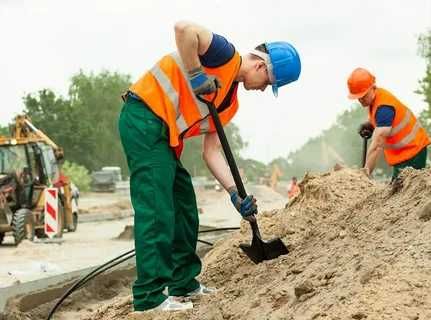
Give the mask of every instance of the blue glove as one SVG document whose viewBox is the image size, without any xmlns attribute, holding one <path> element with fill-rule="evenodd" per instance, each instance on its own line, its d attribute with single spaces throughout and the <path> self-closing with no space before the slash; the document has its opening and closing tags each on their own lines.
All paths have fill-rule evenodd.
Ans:
<svg viewBox="0 0 431 320">
<path fill-rule="evenodd" d="M 244 219 L 252 218 L 253 216 L 257 214 L 257 209 L 256 200 L 252 195 L 248 195 L 247 197 L 243 199 L 240 197 L 236 188 L 231 188 L 233 189 L 229 190 L 231 201 L 232 202 L 234 206 Z"/>
<path fill-rule="evenodd" d="M 194 94 L 197 95 L 209 94 L 214 92 L 221 87 L 220 82 L 217 77 L 211 75 L 207 75 L 204 71 L 202 67 L 189 71 L 189 78 Z"/>
</svg>

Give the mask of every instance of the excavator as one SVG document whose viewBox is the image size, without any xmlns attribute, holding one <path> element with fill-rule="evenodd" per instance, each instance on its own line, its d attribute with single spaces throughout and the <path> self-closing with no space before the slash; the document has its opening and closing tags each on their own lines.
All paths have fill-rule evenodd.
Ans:
<svg viewBox="0 0 431 320">
<path fill-rule="evenodd" d="M 275 190 L 277 189 L 277 185 L 279 180 L 283 175 L 283 173 L 279 166 L 277 164 L 273 164 L 271 168 L 271 172 L 266 172 L 265 176 L 261 178 L 260 183 L 266 185 L 272 189 Z"/>
<path fill-rule="evenodd" d="M 45 134 L 34 126 L 27 115 L 18 115 L 10 126 L 10 136 L 0 136 L 0 244 L 2 243 L 6 235 L 11 233 L 14 239 L 14 244 L 18 245 L 22 240 L 27 239 L 32 241 L 36 238 L 46 238 L 44 224 L 45 188 L 56 188 L 58 192 L 59 227 L 56 236 L 61 238 L 64 230 L 71 232 L 76 231 L 78 223 L 78 205 L 79 191 L 61 171 L 61 165 L 64 159 L 63 149 L 54 142 Z"/>
</svg>

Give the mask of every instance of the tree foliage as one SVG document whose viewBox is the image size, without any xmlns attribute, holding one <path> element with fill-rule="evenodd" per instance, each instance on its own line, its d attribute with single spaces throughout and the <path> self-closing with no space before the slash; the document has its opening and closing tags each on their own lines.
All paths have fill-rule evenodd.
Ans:
<svg viewBox="0 0 431 320">
<path fill-rule="evenodd" d="M 0 126 L 0 136 L 8 136 L 9 134 L 9 130 L 7 126 Z"/>
<path fill-rule="evenodd" d="M 419 54 L 425 59 L 426 63 L 426 68 L 424 77 L 419 81 L 419 88 L 417 92 L 424 96 L 424 100 L 427 104 L 427 107 L 421 112 L 420 117 L 421 122 L 426 128 L 428 133 L 431 133 L 431 30 L 424 34 L 419 37 Z"/>
<path fill-rule="evenodd" d="M 66 160 L 62 166 L 62 170 L 65 175 L 77 186 L 79 190 L 83 192 L 85 191 L 89 191 L 90 189 L 91 178 L 89 173 L 87 169 L 83 166 L 81 166 L 75 163 L 67 161 Z"/>
<path fill-rule="evenodd" d="M 68 97 L 57 96 L 51 89 L 43 89 L 36 93 L 25 95 L 24 100 L 26 112 L 31 118 L 33 123 L 50 137 L 60 146 L 64 148 L 66 159 L 84 166 L 90 170 L 95 170 L 103 166 L 118 165 L 126 171 L 126 163 L 122 151 L 118 133 L 117 122 L 118 115 L 121 109 L 121 94 L 130 86 L 130 76 L 106 71 L 96 74 L 86 74 L 82 71 L 72 77 Z"/>
</svg>

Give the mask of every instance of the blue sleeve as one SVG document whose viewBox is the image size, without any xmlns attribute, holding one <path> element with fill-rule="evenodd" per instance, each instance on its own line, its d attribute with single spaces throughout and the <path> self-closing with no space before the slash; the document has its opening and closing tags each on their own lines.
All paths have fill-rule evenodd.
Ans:
<svg viewBox="0 0 431 320">
<path fill-rule="evenodd" d="M 224 37 L 217 34 L 213 34 L 213 37 L 210 45 L 208 49 L 204 54 L 199 57 L 201 64 L 205 67 L 210 67 L 214 68 L 225 64 L 234 56 L 235 50 L 234 46 L 230 43 Z"/>
<path fill-rule="evenodd" d="M 376 113 L 376 126 L 379 127 L 391 127 L 395 116 L 395 111 L 394 107 L 387 105 L 383 105 L 378 107 L 378 109 Z"/>
</svg>

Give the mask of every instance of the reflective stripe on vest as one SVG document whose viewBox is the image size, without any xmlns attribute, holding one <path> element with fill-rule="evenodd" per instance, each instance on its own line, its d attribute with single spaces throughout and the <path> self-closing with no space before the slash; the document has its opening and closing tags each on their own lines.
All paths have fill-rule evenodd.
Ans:
<svg viewBox="0 0 431 320">
<path fill-rule="evenodd" d="M 404 117 L 399 124 L 391 129 L 389 137 L 395 136 L 398 133 L 408 125 L 411 119 L 412 114 L 411 113 L 409 110 L 406 110 L 406 113 Z"/>
<path fill-rule="evenodd" d="M 165 93 L 168 97 L 173 106 L 174 106 L 176 114 L 177 119 L 180 113 L 179 110 L 179 99 L 177 91 L 176 91 L 172 85 L 170 80 L 157 64 L 150 71 L 151 74 L 155 77 L 159 84 L 163 89 Z"/>
<path fill-rule="evenodd" d="M 166 94 L 174 107 L 176 115 L 176 121 L 180 134 L 186 131 L 188 128 L 186 121 L 181 113 L 179 109 L 179 99 L 177 91 L 173 87 L 169 78 L 158 65 L 155 65 L 150 71 Z M 194 102 L 197 106 L 202 119 L 206 118 L 209 114 L 208 106 L 204 103 L 199 100 L 193 95 Z M 174 59 L 180 70 L 184 79 L 188 79 L 188 74 L 185 69 L 181 59 L 178 53 L 175 52 L 169 55 Z M 202 124 L 202 133 L 208 132 L 209 128 L 209 124 L 208 120 Z M 186 81 L 189 90 L 193 92 L 190 82 Z"/>
<path fill-rule="evenodd" d="M 414 140 L 418 132 L 422 127 L 417 119 L 416 122 L 412 129 L 410 133 L 408 134 L 397 143 L 393 144 L 385 144 L 385 149 L 400 149 L 406 146 Z"/>
<path fill-rule="evenodd" d="M 196 98 L 196 97 L 193 93 L 193 98 L 195 103 L 198 107 L 198 109 L 202 119 L 206 117 L 209 113 L 209 111 L 207 105 Z M 175 53 L 169 54 L 172 56 L 179 67 L 184 78 L 188 80 L 188 73 L 185 69 L 181 59 L 178 53 L 174 52 Z M 186 81 L 188 87 L 190 92 L 194 92 L 189 81 Z"/>
</svg>

